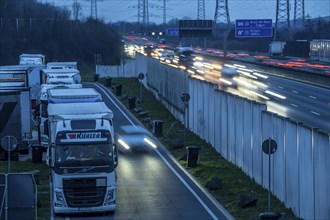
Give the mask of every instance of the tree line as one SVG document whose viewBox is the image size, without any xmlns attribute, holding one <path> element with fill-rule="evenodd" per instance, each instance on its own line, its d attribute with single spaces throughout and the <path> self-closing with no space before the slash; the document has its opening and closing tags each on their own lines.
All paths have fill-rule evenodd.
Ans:
<svg viewBox="0 0 330 220">
<path fill-rule="evenodd" d="M 35 0 L 0 0 L 0 16 L 1 20 L 0 25 L 0 65 L 13 65 L 18 64 L 18 58 L 21 53 L 40 53 L 46 55 L 46 62 L 53 61 L 73 61 L 89 63 L 95 63 L 95 54 L 101 54 L 101 64 L 112 65 L 116 65 L 120 63 L 122 47 L 119 34 L 102 20 L 98 19 L 87 18 L 83 20 L 74 20 L 70 19 L 70 11 L 66 8 L 62 8 L 49 4 L 40 3 Z"/>
</svg>

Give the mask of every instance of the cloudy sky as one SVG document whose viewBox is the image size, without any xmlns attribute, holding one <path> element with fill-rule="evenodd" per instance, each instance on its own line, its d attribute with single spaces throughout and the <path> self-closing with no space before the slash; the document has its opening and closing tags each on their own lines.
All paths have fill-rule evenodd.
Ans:
<svg viewBox="0 0 330 220">
<path fill-rule="evenodd" d="M 273 19 L 275 22 L 276 10 L 276 0 L 228 0 L 229 13 L 230 19 L 232 22 L 238 19 Z M 132 22 L 137 21 L 137 6 L 138 0 L 97 0 L 98 16 L 104 18 L 107 22 L 126 21 Z M 184 17 L 188 17 L 191 19 L 197 19 L 197 0 L 166 0 L 167 14 L 167 21 L 173 18 L 181 19 Z M 305 15 L 309 14 L 312 18 L 330 16 L 330 0 L 305 0 Z M 149 22 L 162 23 L 163 19 L 163 13 L 162 8 L 163 4 L 163 0 L 149 0 Z M 215 12 L 215 4 L 216 0 L 205 0 L 205 9 L 206 19 L 213 19 Z M 90 15 L 91 0 L 77 0 L 82 6 L 82 13 L 85 17 Z M 58 6 L 67 6 L 70 10 L 73 0 L 37 0 L 43 2 L 53 3 Z M 290 18 L 293 18 L 294 12 L 294 0 L 290 0 Z"/>
</svg>

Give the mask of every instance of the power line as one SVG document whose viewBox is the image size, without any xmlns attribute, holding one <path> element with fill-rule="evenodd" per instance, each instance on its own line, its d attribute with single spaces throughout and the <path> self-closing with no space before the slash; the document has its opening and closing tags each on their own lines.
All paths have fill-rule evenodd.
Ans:
<svg viewBox="0 0 330 220">
<path fill-rule="evenodd" d="M 197 19 L 201 20 L 205 20 L 205 0 L 196 0 L 198 1 L 197 10 Z"/>
<path fill-rule="evenodd" d="M 216 0 L 215 14 L 214 18 L 214 22 L 217 23 L 224 23 L 228 25 L 229 27 L 230 21 L 228 6 L 228 0 Z"/>
<path fill-rule="evenodd" d="M 294 3 L 294 28 L 298 27 L 297 26 L 297 24 L 299 20 L 300 18 L 300 20 L 303 26 L 305 22 L 305 4 L 304 0 L 295 0 Z"/>
</svg>

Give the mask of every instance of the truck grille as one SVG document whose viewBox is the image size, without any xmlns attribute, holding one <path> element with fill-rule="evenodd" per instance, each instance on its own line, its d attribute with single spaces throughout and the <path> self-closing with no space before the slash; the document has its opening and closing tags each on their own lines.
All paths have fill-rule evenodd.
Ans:
<svg viewBox="0 0 330 220">
<path fill-rule="evenodd" d="M 106 178 L 79 178 L 75 179 L 63 179 L 64 196 L 67 202 L 68 207 L 91 207 L 102 206 L 105 197 L 106 191 Z"/>
</svg>

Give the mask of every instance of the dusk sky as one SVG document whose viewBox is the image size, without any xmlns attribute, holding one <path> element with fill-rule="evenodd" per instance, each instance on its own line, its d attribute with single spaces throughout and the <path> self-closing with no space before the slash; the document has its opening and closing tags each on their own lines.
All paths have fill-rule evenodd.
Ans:
<svg viewBox="0 0 330 220">
<path fill-rule="evenodd" d="M 228 0 L 230 21 L 233 22 L 237 19 L 273 19 L 275 22 L 276 10 L 276 0 Z M 137 4 L 138 0 L 98 0 L 97 5 L 99 18 L 103 18 L 108 22 L 126 21 L 133 22 L 137 21 Z M 184 17 L 188 17 L 191 19 L 197 19 L 197 0 L 167 0 L 167 21 L 174 18 L 182 19 Z M 330 16 L 330 0 L 305 0 L 305 15 L 309 14 L 312 18 Z M 163 19 L 163 13 L 162 8 L 163 0 L 149 0 L 149 22 L 162 23 Z M 214 19 L 215 5 L 216 0 L 205 0 L 206 13 L 206 19 Z M 73 0 L 38 0 L 41 2 L 48 2 L 60 6 L 67 6 L 71 11 L 71 7 Z M 82 13 L 84 17 L 91 15 L 90 14 L 90 0 L 77 0 L 83 6 Z M 290 0 L 290 18 L 293 19 L 294 13 L 294 0 Z"/>
</svg>

